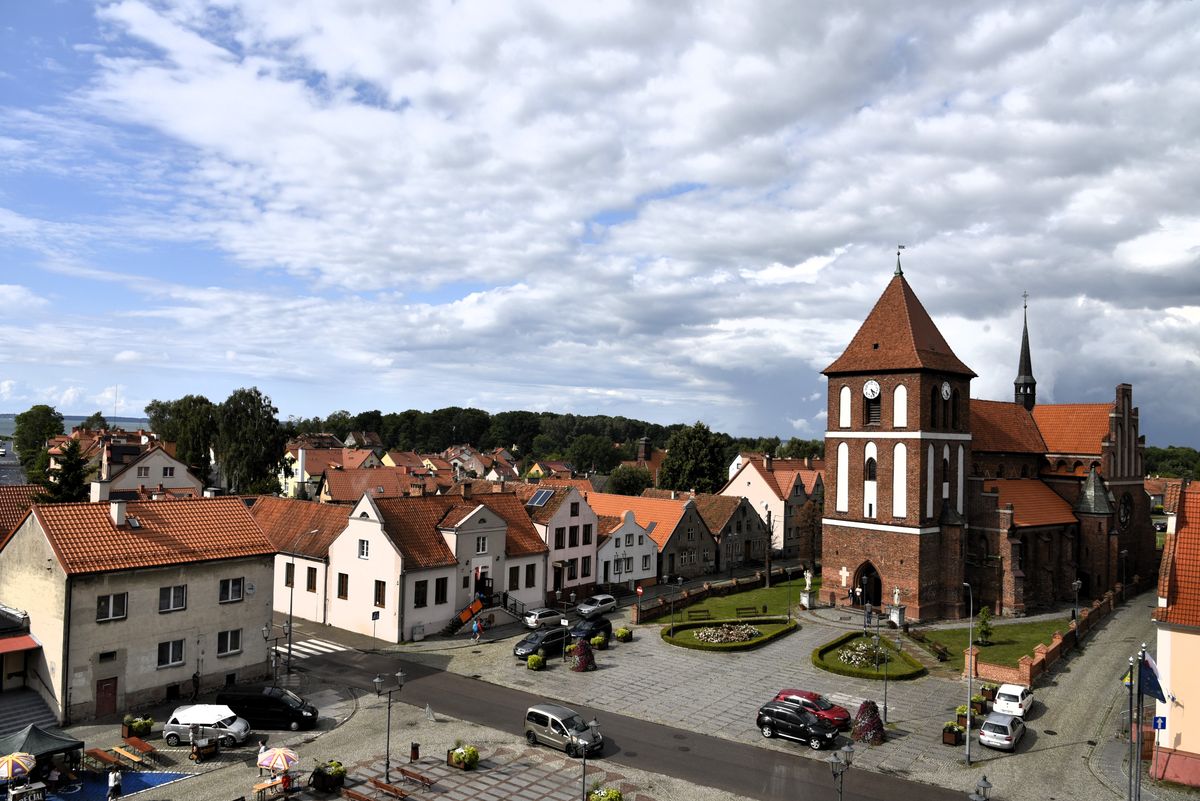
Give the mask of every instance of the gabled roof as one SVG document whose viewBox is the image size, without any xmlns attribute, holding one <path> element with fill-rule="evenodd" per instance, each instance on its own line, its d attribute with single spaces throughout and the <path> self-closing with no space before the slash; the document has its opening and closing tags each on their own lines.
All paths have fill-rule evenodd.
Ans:
<svg viewBox="0 0 1200 801">
<path fill-rule="evenodd" d="M 377 432 L 371 431 L 353 431 L 348 433 L 346 440 L 347 443 L 353 443 L 352 447 L 361 448 L 366 448 L 383 447 L 383 441 L 381 437 Z"/>
<path fill-rule="evenodd" d="M 647 530 L 660 549 L 666 545 L 685 512 L 685 506 L 692 499 L 680 500 L 669 500 L 601 493 L 588 493 L 585 499 L 597 515 L 620 516 L 626 511 L 632 511 L 636 522 Z"/>
<path fill-rule="evenodd" d="M 1166 606 L 1156 606 L 1153 615 L 1154 620 L 1166 623 L 1200 628 L 1200 491 L 1189 485 L 1181 494 L 1175 533 L 1167 536 L 1161 561 L 1158 595 L 1166 600 Z"/>
<path fill-rule="evenodd" d="M 0 485 L 0 549 L 7 540 L 7 536 L 24 518 L 26 513 L 33 503 L 34 497 L 45 489 L 39 484 L 21 484 L 19 485 Z"/>
<path fill-rule="evenodd" d="M 223 497 L 181 500 L 172 502 L 140 501 L 126 503 L 127 520 L 134 517 L 138 524 L 114 525 L 109 503 L 34 504 L 32 511 L 67 574 L 71 575 L 220 560 L 274 554 L 276 549 L 260 529 L 240 497 Z"/>
<path fill-rule="evenodd" d="M 536 484 L 525 482 L 508 484 L 522 504 L 527 504 L 534 495 L 541 489 L 551 490 L 553 494 L 539 506 L 533 507 L 527 505 L 523 506 L 529 518 L 534 522 L 541 525 L 546 525 L 558 510 L 570 493 L 570 487 L 544 486 L 540 483 Z"/>
<path fill-rule="evenodd" d="M 728 496 L 700 493 L 695 496 L 694 500 L 697 510 L 709 529 L 714 535 L 722 531 L 729 522 L 734 513 L 743 501 L 741 497 Z"/>
<path fill-rule="evenodd" d="M 316 559 L 327 558 L 329 546 L 347 526 L 350 512 L 346 507 L 272 496 L 259 496 L 250 509 L 251 514 L 276 551 L 283 553 L 291 553 Z"/>
<path fill-rule="evenodd" d="M 319 449 L 339 449 L 343 447 L 343 442 L 332 433 L 310 433 L 299 435 L 289 440 L 286 446 L 287 451 L 295 456 L 299 448 L 303 446 L 306 450 Z"/>
<path fill-rule="evenodd" d="M 325 474 L 325 491 L 333 503 L 356 503 L 365 493 L 375 497 L 397 497 L 411 494 L 414 489 L 418 490 L 424 486 L 424 478 L 412 475 L 406 467 L 379 467 L 336 470 L 331 470 Z"/>
<path fill-rule="evenodd" d="M 983 488 L 984 492 L 997 492 L 999 509 L 1012 503 L 1014 515 L 1013 520 L 1014 525 L 1024 527 L 1037 527 L 1078 523 L 1069 503 L 1043 482 L 1037 479 L 991 479 L 984 481 Z"/>
<path fill-rule="evenodd" d="M 971 446 L 973 452 L 1045 454 L 1046 446 L 1033 415 L 1020 404 L 1016 403 L 976 399 L 972 398 L 970 402 L 970 412 L 972 441 Z"/>
<path fill-rule="evenodd" d="M 823 483 L 824 470 L 808 467 L 810 463 L 803 459 L 773 459 L 769 470 L 765 458 L 757 454 L 745 454 L 743 464 L 722 489 L 722 494 L 740 479 L 745 471 L 752 470 L 760 476 L 769 489 L 780 499 L 786 499 L 791 496 L 793 488 L 798 480 L 807 495 L 812 495 L 818 483 Z"/>
<path fill-rule="evenodd" d="M 1183 487 L 1183 480 L 1171 480 L 1166 486 L 1164 498 L 1164 513 L 1172 514 L 1176 514 L 1178 509 Z"/>
<path fill-rule="evenodd" d="M 1165 495 L 1167 482 L 1167 479 L 1156 477 L 1152 478 L 1148 477 L 1143 480 L 1143 486 L 1146 494 L 1151 496 L 1158 495 Z"/>
<path fill-rule="evenodd" d="M 426 469 L 422 458 L 416 453 L 412 451 L 405 451 L 394 450 L 388 451 L 388 455 L 396 466 L 401 467 L 408 467 L 415 470 L 422 471 Z"/>
<path fill-rule="evenodd" d="M 366 462 L 370 460 L 375 456 L 374 451 L 368 448 L 364 449 L 347 448 L 343 449 L 341 465 L 342 469 L 358 469 Z"/>
<path fill-rule="evenodd" d="M 594 487 L 590 479 L 584 478 L 577 478 L 575 479 L 546 477 L 539 479 L 537 486 L 549 488 L 556 487 L 572 487 L 581 493 L 594 491 Z"/>
<path fill-rule="evenodd" d="M 176 464 L 188 477 L 193 479 L 199 486 L 204 484 L 191 473 L 186 464 L 179 460 L 171 453 L 162 447 L 162 443 L 155 443 L 129 461 L 124 463 L 119 470 L 110 474 L 109 480 L 115 480 L 126 472 L 150 457 L 156 451 L 160 451 Z"/>
<path fill-rule="evenodd" d="M 1088 455 L 1101 455 L 1103 442 L 1110 434 L 1110 415 L 1115 405 L 1110 402 L 1098 404 L 1067 404 L 1037 405 L 1033 410 L 1033 415 L 1049 454 Z"/>
<path fill-rule="evenodd" d="M 827 375 L 862 372 L 929 370 L 972 377 L 976 376 L 953 352 L 903 276 L 895 275 L 841 356 L 822 372 Z"/>
</svg>

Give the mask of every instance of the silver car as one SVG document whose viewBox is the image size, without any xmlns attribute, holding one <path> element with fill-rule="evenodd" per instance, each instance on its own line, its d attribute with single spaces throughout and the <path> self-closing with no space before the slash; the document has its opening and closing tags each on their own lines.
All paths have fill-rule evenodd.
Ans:
<svg viewBox="0 0 1200 801">
<path fill-rule="evenodd" d="M 979 740 L 980 744 L 999 749 L 1014 751 L 1025 732 L 1026 728 L 1021 718 L 1011 715 L 993 712 L 987 716 L 982 725 L 979 734 Z"/>
<path fill-rule="evenodd" d="M 576 611 L 579 616 L 584 618 L 588 618 L 611 611 L 616 608 L 616 600 L 612 595 L 604 594 L 598 594 L 585 599 L 576 607 Z"/>
<path fill-rule="evenodd" d="M 566 707 L 555 704 L 540 704 L 531 707 L 527 710 L 524 727 L 526 740 L 531 745 L 544 744 L 565 751 L 567 755 L 572 757 L 585 753 L 593 753 L 601 751 L 603 747 L 603 737 L 595 726 L 586 723 L 578 713 Z"/>
<path fill-rule="evenodd" d="M 523 619 L 524 625 L 531 629 L 537 629 L 544 625 L 559 625 L 559 622 L 563 616 L 562 612 L 543 607 L 541 608 L 535 608 L 527 611 Z"/>
</svg>

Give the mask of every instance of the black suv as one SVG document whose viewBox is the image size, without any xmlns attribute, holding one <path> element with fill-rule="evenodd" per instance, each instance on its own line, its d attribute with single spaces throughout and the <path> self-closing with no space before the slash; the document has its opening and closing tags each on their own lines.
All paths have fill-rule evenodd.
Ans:
<svg viewBox="0 0 1200 801">
<path fill-rule="evenodd" d="M 596 617 L 579 621 L 570 628 L 570 636 L 572 641 L 583 638 L 589 641 L 599 635 L 603 635 L 607 640 L 611 640 L 613 627 L 611 620 L 603 617 Z"/>
<path fill-rule="evenodd" d="M 771 701 L 761 707 L 757 715 L 756 724 L 763 736 L 768 738 L 779 736 L 806 742 L 810 748 L 816 750 L 835 743 L 837 732 L 836 728 L 820 720 L 793 702 Z"/>
<path fill-rule="evenodd" d="M 523 660 L 534 654 L 544 657 L 561 654 L 568 642 L 568 630 L 562 626 L 552 628 L 540 629 L 528 634 L 514 646 L 513 653 L 516 658 Z"/>
</svg>

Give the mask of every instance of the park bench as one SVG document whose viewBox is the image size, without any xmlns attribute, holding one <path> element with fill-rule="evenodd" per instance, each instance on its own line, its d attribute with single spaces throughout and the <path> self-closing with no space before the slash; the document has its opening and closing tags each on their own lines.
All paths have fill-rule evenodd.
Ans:
<svg viewBox="0 0 1200 801">
<path fill-rule="evenodd" d="M 760 613 L 757 607 L 749 606 L 735 607 L 735 615 L 739 618 L 756 616 Z"/>
<path fill-rule="evenodd" d="M 401 766 L 399 770 L 406 780 L 410 780 L 418 783 L 422 785 L 427 789 L 431 788 L 435 784 L 437 780 L 412 770 Z"/>
<path fill-rule="evenodd" d="M 710 611 L 703 609 L 699 610 L 687 610 L 687 617 L 689 621 L 704 621 L 713 620 Z"/>
<path fill-rule="evenodd" d="M 140 767 L 144 761 L 141 756 L 120 746 L 116 746 L 111 749 L 118 757 L 122 757 L 128 761 L 135 768 Z"/>
<path fill-rule="evenodd" d="M 407 798 L 409 794 L 401 788 L 370 776 L 368 780 L 371 785 L 377 789 L 395 798 L 400 799 Z"/>
<path fill-rule="evenodd" d="M 95 768 L 101 771 L 108 767 L 116 766 L 120 766 L 119 760 L 106 751 L 96 748 L 91 748 L 84 751 L 84 761 L 94 763 Z"/>
<path fill-rule="evenodd" d="M 161 758 L 156 747 L 136 736 L 122 738 L 126 746 L 137 753 L 144 758 L 149 758 L 157 762 Z"/>
<path fill-rule="evenodd" d="M 932 642 L 930 644 L 931 649 L 939 662 L 948 661 L 950 654 L 948 649 L 940 643 Z"/>
<path fill-rule="evenodd" d="M 376 801 L 375 799 L 362 793 L 346 788 L 342 788 L 340 792 L 341 797 L 355 801 Z"/>
</svg>

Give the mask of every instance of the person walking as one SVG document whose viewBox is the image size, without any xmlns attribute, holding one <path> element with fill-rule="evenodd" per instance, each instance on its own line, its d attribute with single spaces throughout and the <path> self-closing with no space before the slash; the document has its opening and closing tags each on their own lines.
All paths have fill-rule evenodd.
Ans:
<svg viewBox="0 0 1200 801">
<path fill-rule="evenodd" d="M 261 764 L 262 755 L 266 752 L 267 748 L 265 739 L 261 739 L 258 751 L 259 773 L 260 779 L 263 775 L 264 769 Z"/>
<path fill-rule="evenodd" d="M 472 630 L 472 637 L 473 643 L 477 644 L 479 643 L 483 632 L 483 628 L 479 620 L 477 619 L 473 621 Z"/>
<path fill-rule="evenodd" d="M 107 798 L 111 801 L 115 801 L 121 797 L 121 774 L 118 766 L 111 766 L 108 778 L 108 793 Z"/>
</svg>

